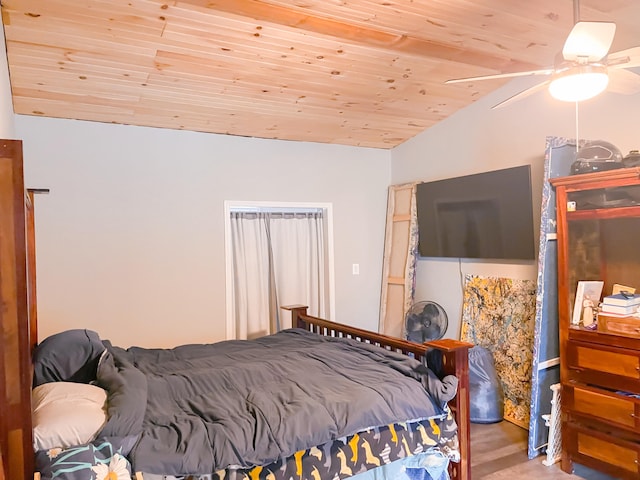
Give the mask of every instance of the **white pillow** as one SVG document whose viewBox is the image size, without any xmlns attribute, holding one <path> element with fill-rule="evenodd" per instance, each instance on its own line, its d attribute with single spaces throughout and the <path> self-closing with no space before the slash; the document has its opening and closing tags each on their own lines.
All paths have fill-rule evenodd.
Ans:
<svg viewBox="0 0 640 480">
<path fill-rule="evenodd" d="M 63 448 L 85 444 L 93 440 L 107 421 L 106 406 L 107 395 L 105 390 L 96 386 L 87 384 L 64 382 L 53 382 L 41 385 L 33 389 L 32 396 L 34 451 L 45 450 L 58 447 Z"/>
</svg>

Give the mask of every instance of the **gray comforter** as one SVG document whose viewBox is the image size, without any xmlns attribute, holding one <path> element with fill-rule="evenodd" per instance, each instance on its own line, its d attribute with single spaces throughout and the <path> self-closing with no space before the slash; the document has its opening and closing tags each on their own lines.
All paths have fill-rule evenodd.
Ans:
<svg viewBox="0 0 640 480">
<path fill-rule="evenodd" d="M 419 362 L 403 355 L 351 340 L 329 338 L 296 329 L 250 341 L 231 341 L 208 345 L 188 345 L 170 349 L 117 348 L 104 341 L 108 351 L 98 367 L 98 382 L 109 394 L 109 419 L 100 436 L 120 440 L 138 439 L 129 455 L 136 471 L 171 475 L 211 473 L 232 466 L 264 465 L 299 451 L 351 434 L 368 427 L 441 415 L 443 404 L 455 395 L 457 383 L 456 377 L 446 377 L 442 382 Z"/>
</svg>

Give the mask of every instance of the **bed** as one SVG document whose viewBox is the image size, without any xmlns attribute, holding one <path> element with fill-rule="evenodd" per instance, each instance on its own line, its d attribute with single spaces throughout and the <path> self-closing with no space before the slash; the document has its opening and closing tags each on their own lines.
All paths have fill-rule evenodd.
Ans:
<svg viewBox="0 0 640 480">
<path fill-rule="evenodd" d="M 466 412 L 468 397 L 464 376 L 467 344 L 448 340 L 434 342 L 433 349 L 308 316 L 304 307 L 291 307 L 294 328 L 255 340 L 222 342 L 210 345 L 186 345 L 170 349 L 118 348 L 89 330 L 64 331 L 45 340 L 34 349 L 34 444 L 36 448 L 36 467 L 44 479 L 80 480 L 100 477 L 113 469 L 127 478 L 133 473 L 148 480 L 171 478 L 198 480 L 249 479 L 254 480 L 325 479 L 340 480 L 386 469 L 418 459 L 437 467 L 450 465 L 452 478 L 468 478 L 468 430 L 460 412 Z"/>
<path fill-rule="evenodd" d="M 326 443 L 289 446 L 294 452 L 267 465 L 240 465 L 230 470 L 218 470 L 209 476 L 214 480 L 238 478 L 276 480 L 273 471 L 284 472 L 285 479 L 335 480 L 375 472 L 387 465 L 398 465 L 386 447 L 391 446 L 397 456 L 418 457 L 443 440 L 457 440 L 460 461 L 448 464 L 453 479 L 470 479 L 468 371 L 468 344 L 451 340 L 441 340 L 420 345 L 308 316 L 304 306 L 289 307 L 296 330 L 293 335 L 303 336 L 302 332 L 313 332 L 317 337 L 350 339 L 346 344 L 360 343 L 382 347 L 396 360 L 401 356 L 400 364 L 422 361 L 431 355 L 437 363 L 431 365 L 440 375 L 451 374 L 458 378 L 458 392 L 441 414 L 424 418 L 396 418 L 385 424 L 387 418 L 361 429 L 355 426 L 332 431 Z M 37 366 L 31 360 L 44 341 L 38 344 L 35 280 L 35 253 L 33 211 L 33 191 L 29 194 L 26 204 L 22 178 L 21 145 L 19 141 L 7 141 L 0 159 L 0 180 L 3 186 L 0 197 L 1 225 L 0 245 L 3 254 L 0 258 L 0 280 L 13 287 L 0 289 L 0 299 L 4 306 L 0 313 L 0 419 L 0 479 L 26 480 L 34 476 L 33 439 L 41 434 L 35 430 L 37 415 L 32 412 L 32 396 L 36 403 L 39 397 L 52 398 L 32 388 Z M 153 472 L 137 472 L 134 447 L 137 443 L 139 433 L 130 435 L 118 430 L 122 425 L 110 425 L 113 419 L 124 414 L 125 424 L 137 425 L 139 416 L 126 417 L 141 407 L 132 406 L 117 413 L 107 412 L 104 425 L 113 427 L 110 434 L 68 447 L 39 449 L 40 455 L 60 459 L 69 455 L 68 450 L 102 460 L 92 472 L 105 478 L 105 466 L 132 468 L 128 459 L 134 458 L 133 472 L 137 477 L 155 480 Z M 89 410 L 109 396 L 109 409 L 118 404 L 128 405 L 137 395 L 116 395 L 106 390 L 94 397 L 96 390 L 90 389 L 83 399 L 83 406 Z M 90 372 L 100 367 L 105 349 L 100 338 L 100 345 L 91 355 Z M 48 383 L 57 385 L 90 386 L 82 371 L 79 377 Z M 455 437 L 441 434 L 451 429 L 451 419 L 456 421 Z M 114 379 L 119 368 L 117 363 L 104 362 L 103 366 L 111 364 Z M 339 466 L 338 472 L 330 469 L 322 472 L 320 466 Z M 314 370 L 303 370 L 306 377 L 315 378 Z M 376 440 L 384 448 L 374 453 Z M 395 478 L 393 474 L 386 471 L 381 478 Z M 443 353 L 441 359 L 432 354 L 435 350 Z M 49 405 L 57 406 L 61 402 L 53 401 Z M 315 415 L 306 417 L 312 423 Z M 321 437 L 312 442 L 323 442 Z M 418 417 L 424 413 L 413 413 Z"/>
</svg>

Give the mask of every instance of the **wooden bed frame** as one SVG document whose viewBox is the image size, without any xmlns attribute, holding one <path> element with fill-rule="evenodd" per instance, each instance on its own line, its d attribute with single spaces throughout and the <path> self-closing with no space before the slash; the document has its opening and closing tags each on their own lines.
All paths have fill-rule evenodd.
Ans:
<svg viewBox="0 0 640 480">
<path fill-rule="evenodd" d="M 449 404 L 458 425 L 458 435 L 461 458 L 459 463 L 450 462 L 449 473 L 452 480 L 467 480 L 471 479 L 470 438 L 469 384 L 468 351 L 472 344 L 451 339 L 443 339 L 419 344 L 361 329 L 307 315 L 307 307 L 302 305 L 281 307 L 292 312 L 292 326 L 311 331 L 321 335 L 337 337 L 345 337 L 372 344 L 394 351 L 413 356 L 417 359 L 422 360 L 430 349 L 436 349 L 442 352 L 445 373 L 454 375 L 459 379 L 457 396 Z"/>
<path fill-rule="evenodd" d="M 26 480 L 39 477 L 34 471 L 34 457 L 32 443 L 31 396 L 32 374 L 31 355 L 37 342 L 37 318 L 35 282 L 35 236 L 33 206 L 34 193 L 47 192 L 46 190 L 29 190 L 25 195 L 22 164 L 22 143 L 16 140 L 0 141 L 0 480 Z M 420 344 L 413 343 L 307 315 L 307 307 L 296 305 L 284 308 L 292 312 L 292 325 L 324 335 L 352 338 L 423 359 L 429 349 L 435 348 L 443 352 L 443 362 L 446 373 L 455 375 L 459 379 L 458 395 L 449 403 L 457 421 L 461 456 L 461 462 L 450 466 L 450 474 L 453 480 L 470 480 L 469 380 L 468 375 L 468 349 L 473 345 L 455 340 L 441 340 Z M 136 473 L 136 480 L 142 480 L 142 475 Z"/>
</svg>

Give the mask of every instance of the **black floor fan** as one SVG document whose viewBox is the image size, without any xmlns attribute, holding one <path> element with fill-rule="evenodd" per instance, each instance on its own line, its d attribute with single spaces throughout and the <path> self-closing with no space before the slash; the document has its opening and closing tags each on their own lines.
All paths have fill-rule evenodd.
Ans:
<svg viewBox="0 0 640 480">
<path fill-rule="evenodd" d="M 432 301 L 420 301 L 412 305 L 407 313 L 405 319 L 405 339 L 418 343 L 423 343 L 427 341 L 441 339 L 445 334 L 448 327 L 448 318 L 444 309 L 438 304 Z"/>
</svg>

